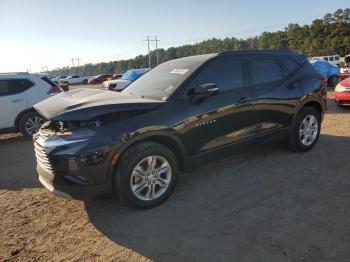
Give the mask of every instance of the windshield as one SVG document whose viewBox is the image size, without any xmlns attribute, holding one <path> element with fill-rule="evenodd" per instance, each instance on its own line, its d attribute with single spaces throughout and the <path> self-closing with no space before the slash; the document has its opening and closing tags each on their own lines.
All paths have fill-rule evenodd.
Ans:
<svg viewBox="0 0 350 262">
<path fill-rule="evenodd" d="M 192 74 L 202 63 L 206 61 L 214 55 L 198 55 L 200 56 L 188 57 L 174 60 L 163 63 L 148 72 L 136 81 L 130 84 L 123 92 L 124 93 L 141 96 L 146 98 L 150 98 L 160 100 L 165 100 Z"/>
<path fill-rule="evenodd" d="M 139 77 L 145 73 L 145 70 L 138 70 L 132 69 L 127 71 L 122 75 L 121 79 L 124 80 L 134 81 L 139 78 Z"/>
</svg>

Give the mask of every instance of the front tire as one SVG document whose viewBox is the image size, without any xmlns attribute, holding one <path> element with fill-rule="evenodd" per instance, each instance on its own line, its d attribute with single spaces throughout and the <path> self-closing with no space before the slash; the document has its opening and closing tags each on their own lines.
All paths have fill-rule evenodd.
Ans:
<svg viewBox="0 0 350 262">
<path fill-rule="evenodd" d="M 19 121 L 19 129 L 20 133 L 29 138 L 32 138 L 34 134 L 38 132 L 42 124 L 44 124 L 46 120 L 39 114 L 36 112 L 29 112 L 25 114 L 24 114 Z"/>
<path fill-rule="evenodd" d="M 292 130 L 292 133 L 289 139 L 289 148 L 293 150 L 299 152 L 303 152 L 311 150 L 317 142 L 319 137 L 321 126 L 321 120 L 320 113 L 312 107 L 303 107 L 297 116 L 295 123 Z"/>
<path fill-rule="evenodd" d="M 129 148 L 121 158 L 116 172 L 114 182 L 113 182 L 115 191 L 121 200 L 131 206 L 139 208 L 152 208 L 164 202 L 170 195 L 174 189 L 177 182 L 179 172 L 177 159 L 172 151 L 160 144 L 151 142 L 141 142 Z"/>
</svg>

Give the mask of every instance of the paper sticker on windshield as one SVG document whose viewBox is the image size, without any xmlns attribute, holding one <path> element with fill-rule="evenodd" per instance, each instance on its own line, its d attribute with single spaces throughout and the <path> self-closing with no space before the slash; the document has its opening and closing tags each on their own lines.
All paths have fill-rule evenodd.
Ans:
<svg viewBox="0 0 350 262">
<path fill-rule="evenodd" d="M 188 69 L 174 69 L 169 73 L 176 74 L 184 74 L 188 72 Z"/>
</svg>

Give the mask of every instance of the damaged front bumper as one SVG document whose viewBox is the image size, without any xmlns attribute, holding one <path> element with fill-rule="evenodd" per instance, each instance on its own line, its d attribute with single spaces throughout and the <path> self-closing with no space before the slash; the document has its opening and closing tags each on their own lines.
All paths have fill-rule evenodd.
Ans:
<svg viewBox="0 0 350 262">
<path fill-rule="evenodd" d="M 111 192 L 111 181 L 113 169 L 110 165 L 115 146 L 111 138 L 93 129 L 88 128 L 84 129 L 80 129 L 76 132 L 60 133 L 44 128 L 38 134 L 34 136 L 34 145 L 37 162 L 37 171 L 39 175 L 39 181 L 49 190 L 55 194 L 64 198 L 85 199 L 92 199 Z"/>
</svg>

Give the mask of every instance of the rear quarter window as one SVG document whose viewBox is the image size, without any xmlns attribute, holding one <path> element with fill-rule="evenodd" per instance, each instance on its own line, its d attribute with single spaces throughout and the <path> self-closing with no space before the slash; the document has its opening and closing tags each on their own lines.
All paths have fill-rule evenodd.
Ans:
<svg viewBox="0 0 350 262">
<path fill-rule="evenodd" d="M 291 58 L 285 58 L 287 59 L 283 59 L 282 62 L 283 65 L 286 69 L 288 73 L 294 73 L 300 66 L 296 61 Z"/>
<path fill-rule="evenodd" d="M 5 96 L 12 95 L 24 92 L 25 91 L 34 85 L 32 82 L 26 79 L 3 79 L 5 80 L 0 80 L 0 96 Z"/>
<path fill-rule="evenodd" d="M 267 59 L 264 58 L 260 59 L 256 59 L 251 61 L 251 71 L 253 79 L 253 84 L 257 85 L 274 82 L 282 79 L 283 77 L 282 70 L 278 63 L 275 60 L 266 58 Z"/>
<path fill-rule="evenodd" d="M 58 86 L 56 84 L 47 77 L 42 77 L 41 79 L 47 83 L 52 87 Z"/>
</svg>

